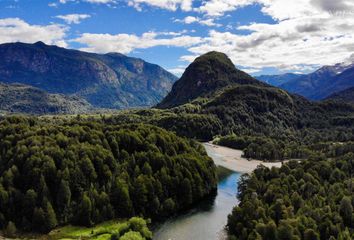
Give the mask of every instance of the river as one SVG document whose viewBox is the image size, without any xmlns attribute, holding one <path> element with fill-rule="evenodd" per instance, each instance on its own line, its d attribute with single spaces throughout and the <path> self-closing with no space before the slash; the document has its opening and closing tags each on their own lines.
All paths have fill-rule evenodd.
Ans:
<svg viewBox="0 0 354 240">
<path fill-rule="evenodd" d="M 157 227 L 154 232 L 154 240 L 216 240 L 225 239 L 225 234 L 224 227 L 227 221 L 227 217 L 231 212 L 233 208 L 237 203 L 236 195 L 238 179 L 240 178 L 241 174 L 233 171 L 222 169 L 222 175 L 219 179 L 217 195 L 198 204 L 198 206 L 183 214 L 169 220 Z M 222 156 L 214 152 L 213 148 L 205 146 L 208 154 L 217 164 Z"/>
</svg>

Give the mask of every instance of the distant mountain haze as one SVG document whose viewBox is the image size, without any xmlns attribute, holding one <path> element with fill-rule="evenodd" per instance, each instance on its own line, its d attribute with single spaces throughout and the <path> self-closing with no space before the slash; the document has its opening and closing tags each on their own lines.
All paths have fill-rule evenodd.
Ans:
<svg viewBox="0 0 354 240">
<path fill-rule="evenodd" d="M 349 103 L 354 103 L 354 87 L 338 92 L 335 93 L 326 98 L 326 100 L 332 100 L 344 102 Z"/>
<path fill-rule="evenodd" d="M 66 49 L 55 46 L 49 46 L 41 42 L 34 43 L 36 44 L 14 43 L 0 44 L 0 81 L 4 83 L 19 83 L 29 85 L 46 91 L 50 93 L 58 93 L 68 95 L 72 95 L 86 99 L 93 107 L 117 109 L 148 107 L 156 104 L 168 93 L 172 85 L 177 79 L 174 75 L 168 72 L 159 66 L 154 64 L 148 63 L 140 59 L 128 57 L 118 53 L 98 54 Z"/>
<path fill-rule="evenodd" d="M 354 86 L 354 64 L 337 64 L 333 66 L 325 66 L 312 73 L 294 79 L 282 84 L 278 86 L 290 92 L 299 94 L 311 100 L 321 100 L 334 93 Z"/>
<path fill-rule="evenodd" d="M 279 86 L 288 82 L 299 78 L 305 75 L 302 74 L 286 73 L 285 74 L 277 75 L 265 75 L 255 76 L 255 78 L 259 80 L 274 86 Z"/>
</svg>

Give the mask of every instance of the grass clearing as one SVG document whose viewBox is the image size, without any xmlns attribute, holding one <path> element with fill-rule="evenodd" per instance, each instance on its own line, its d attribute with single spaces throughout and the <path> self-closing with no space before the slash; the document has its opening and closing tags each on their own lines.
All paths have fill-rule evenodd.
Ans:
<svg viewBox="0 0 354 240">
<path fill-rule="evenodd" d="M 48 235 L 48 239 L 59 240 L 87 239 L 100 240 L 109 240 L 113 233 L 122 231 L 124 229 L 129 228 L 128 222 L 124 220 L 111 220 L 113 221 L 108 221 L 97 225 L 92 227 L 86 227 L 70 226 L 72 225 L 62 227 L 51 231 Z"/>
</svg>

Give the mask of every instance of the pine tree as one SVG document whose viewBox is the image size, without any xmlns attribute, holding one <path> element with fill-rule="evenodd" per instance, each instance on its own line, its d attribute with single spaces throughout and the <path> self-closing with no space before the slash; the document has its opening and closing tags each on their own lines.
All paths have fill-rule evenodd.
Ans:
<svg viewBox="0 0 354 240">
<path fill-rule="evenodd" d="M 46 219 L 45 224 L 45 230 L 49 232 L 51 230 L 57 226 L 57 220 L 55 212 L 50 202 L 47 202 L 46 206 L 45 215 Z"/>
</svg>

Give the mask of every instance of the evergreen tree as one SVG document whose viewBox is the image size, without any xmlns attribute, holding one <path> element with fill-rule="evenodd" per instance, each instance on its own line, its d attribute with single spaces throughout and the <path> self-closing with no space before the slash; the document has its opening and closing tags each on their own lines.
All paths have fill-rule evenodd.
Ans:
<svg viewBox="0 0 354 240">
<path fill-rule="evenodd" d="M 353 209 L 352 202 L 351 204 L 351 199 L 348 197 L 343 197 L 340 204 L 340 214 L 342 218 L 345 225 L 349 227 L 352 227 Z"/>
<path fill-rule="evenodd" d="M 9 221 L 5 229 L 5 235 L 8 237 L 15 237 L 17 230 L 15 224 L 13 222 Z"/>
</svg>

